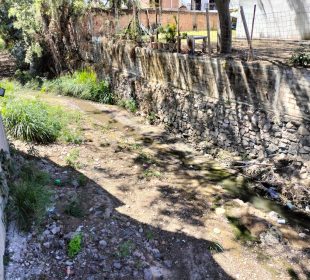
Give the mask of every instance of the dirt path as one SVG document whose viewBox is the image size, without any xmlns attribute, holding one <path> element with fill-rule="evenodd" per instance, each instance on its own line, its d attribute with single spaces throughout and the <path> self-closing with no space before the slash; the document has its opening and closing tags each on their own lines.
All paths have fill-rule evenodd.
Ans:
<svg viewBox="0 0 310 280">
<path fill-rule="evenodd" d="M 13 258 L 7 269 L 7 279 L 63 279 L 67 275 L 68 279 L 262 279 L 307 279 L 309 275 L 309 224 L 307 218 L 302 225 L 278 224 L 270 213 L 268 202 L 246 192 L 242 177 L 237 172 L 225 169 L 207 155 L 203 155 L 165 131 L 163 127 L 147 125 L 144 120 L 114 106 L 104 105 L 61 97 L 44 96 L 44 100 L 82 111 L 86 118 L 82 125 L 85 142 L 80 145 L 65 145 L 35 146 L 37 156 L 33 158 L 42 169 L 47 170 L 55 179 L 60 178 L 63 183 L 62 187 L 55 187 L 55 209 L 46 222 L 46 231 L 18 237 L 27 241 L 27 248 L 21 253 L 23 257 Z M 73 261 L 66 257 L 65 244 L 67 236 L 78 228 L 84 233 L 83 250 Z M 63 214 L 64 205 L 76 194 L 80 197 L 85 214 L 83 218 L 76 218 Z M 72 149 L 78 150 L 78 169 L 67 168 L 65 159 Z M 18 141 L 13 142 L 24 158 L 28 147 Z M 82 187 L 77 181 L 83 173 L 87 178 L 87 184 Z M 8 250 L 15 250 L 12 244 Z M 248 199 L 243 201 L 239 197 Z M 57 232 L 53 234 L 54 227 Z"/>
</svg>

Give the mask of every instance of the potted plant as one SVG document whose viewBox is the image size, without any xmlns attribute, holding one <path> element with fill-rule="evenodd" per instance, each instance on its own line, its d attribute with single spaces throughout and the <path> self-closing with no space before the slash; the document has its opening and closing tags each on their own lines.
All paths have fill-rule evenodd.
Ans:
<svg viewBox="0 0 310 280">
<path fill-rule="evenodd" d="M 168 24 L 164 30 L 165 38 L 165 39 L 167 43 L 167 48 L 171 51 L 175 51 L 176 47 L 177 33 L 177 29 L 176 24 L 172 23 L 173 24 Z"/>
</svg>

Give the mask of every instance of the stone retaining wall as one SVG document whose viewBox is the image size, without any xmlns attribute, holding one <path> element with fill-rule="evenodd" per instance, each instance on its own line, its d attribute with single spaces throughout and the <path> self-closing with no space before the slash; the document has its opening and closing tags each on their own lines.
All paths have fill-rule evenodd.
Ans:
<svg viewBox="0 0 310 280">
<path fill-rule="evenodd" d="M 165 124 L 167 128 L 199 143 L 217 146 L 254 156 L 268 156 L 274 154 L 281 154 L 298 155 L 306 159 L 310 159 L 310 70 L 292 68 L 269 62 L 247 62 L 229 58 L 192 57 L 185 55 L 156 51 L 136 47 L 128 42 L 109 42 L 97 37 L 93 59 L 97 61 L 96 66 L 99 73 L 106 77 L 111 77 L 111 81 L 114 92 L 121 98 L 132 98 L 136 99 L 142 112 L 148 114 L 155 113 L 159 121 Z"/>
</svg>

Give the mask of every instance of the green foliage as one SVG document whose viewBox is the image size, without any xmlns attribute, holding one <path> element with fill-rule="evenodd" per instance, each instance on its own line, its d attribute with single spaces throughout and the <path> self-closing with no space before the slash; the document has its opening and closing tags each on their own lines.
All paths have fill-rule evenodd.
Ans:
<svg viewBox="0 0 310 280">
<path fill-rule="evenodd" d="M 83 138 L 80 131 L 77 129 L 71 129 L 67 128 L 62 130 L 61 135 L 59 138 L 60 140 L 65 142 L 68 143 L 76 144 L 80 144 L 83 142 Z"/>
<path fill-rule="evenodd" d="M 4 40 L 0 37 L 0 51 L 5 49 L 5 44 Z"/>
<path fill-rule="evenodd" d="M 143 176 L 147 179 L 152 179 L 150 178 L 155 177 L 159 178 L 163 175 L 160 172 L 151 168 L 148 169 L 147 169 L 143 172 Z"/>
<path fill-rule="evenodd" d="M 37 100 L 18 99 L 13 102 L 8 102 L 2 110 L 4 124 L 9 134 L 16 138 L 29 142 L 46 143 L 50 143 L 55 141 L 59 135 L 60 131 L 62 128 L 62 124 L 59 118 L 54 113 L 55 108 Z"/>
<path fill-rule="evenodd" d="M 165 27 L 161 27 L 159 30 L 160 33 L 164 34 L 166 42 L 169 43 L 174 43 L 176 42 L 177 30 L 177 22 L 176 17 L 174 17 L 175 23 L 168 23 Z"/>
<path fill-rule="evenodd" d="M 77 149 L 72 149 L 67 155 L 65 159 L 67 165 L 68 165 L 76 169 L 80 168 L 81 166 L 80 162 L 79 161 L 79 150 Z"/>
<path fill-rule="evenodd" d="M 134 113 L 138 110 L 137 104 L 135 100 L 131 98 L 132 99 L 123 99 L 118 101 L 117 104 L 118 106 L 122 107 L 131 112 Z"/>
<path fill-rule="evenodd" d="M 42 221 L 45 215 L 46 211 L 46 207 L 48 207 L 50 203 L 51 193 L 47 188 L 46 185 L 49 180 L 49 175 L 39 170 L 33 165 L 26 165 L 22 167 L 20 175 L 20 180 L 12 184 L 10 188 L 10 204 L 11 212 L 16 219 L 18 226 L 23 230 L 29 230 L 32 224 L 39 225 Z"/>
<path fill-rule="evenodd" d="M 227 216 L 228 221 L 234 226 L 234 232 L 236 239 L 242 241 L 242 242 L 246 242 L 251 241 L 249 242 L 256 241 L 256 239 L 255 237 L 251 235 L 251 233 L 244 224 L 243 225 L 239 218 L 234 217 L 230 216 Z"/>
<path fill-rule="evenodd" d="M 309 67 L 310 67 L 310 51 L 302 50 L 297 50 L 296 53 L 295 53 L 291 56 L 290 61 L 293 65 L 297 66 L 301 66 L 306 68 Z"/>
<path fill-rule="evenodd" d="M 71 239 L 68 245 L 68 255 L 70 258 L 74 258 L 81 250 L 82 244 L 82 235 L 80 232 L 79 234 L 75 234 Z"/>
<path fill-rule="evenodd" d="M 83 217 L 84 214 L 83 211 L 80 200 L 77 196 L 76 196 L 72 198 L 66 206 L 65 209 L 65 213 L 74 217 L 81 218 L 79 217 Z"/>
<path fill-rule="evenodd" d="M 88 178 L 83 174 L 79 174 L 77 179 L 78 181 L 78 185 L 82 187 L 86 186 L 87 182 L 88 182 Z"/>
<path fill-rule="evenodd" d="M 134 249 L 135 248 L 135 244 L 130 240 L 128 240 L 124 242 L 119 245 L 118 249 L 118 253 L 117 253 L 119 257 L 124 258 L 129 256 Z"/>
<path fill-rule="evenodd" d="M 108 82 L 104 81 L 97 81 L 97 75 L 93 70 L 89 69 L 85 69 L 83 70 L 77 71 L 72 75 L 68 74 L 54 80 L 45 82 L 42 87 L 42 92 L 49 91 L 54 92 L 58 94 L 77 97 L 78 98 L 94 101 L 107 104 L 113 104 L 114 100 L 113 96 L 110 90 Z"/>
</svg>

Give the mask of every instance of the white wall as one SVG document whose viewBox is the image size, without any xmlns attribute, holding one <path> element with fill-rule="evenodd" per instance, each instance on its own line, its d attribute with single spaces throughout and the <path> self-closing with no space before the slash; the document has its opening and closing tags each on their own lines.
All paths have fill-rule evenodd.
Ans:
<svg viewBox="0 0 310 280">
<path fill-rule="evenodd" d="M 254 4 L 258 5 L 257 6 L 254 28 L 253 38 L 262 38 L 303 40 L 310 40 L 310 0 L 239 0 L 239 4 L 243 6 L 246 16 L 246 20 L 249 28 L 251 31 L 253 12 Z M 237 36 L 239 38 L 245 38 L 245 33 L 240 13 L 238 13 Z"/>
</svg>

